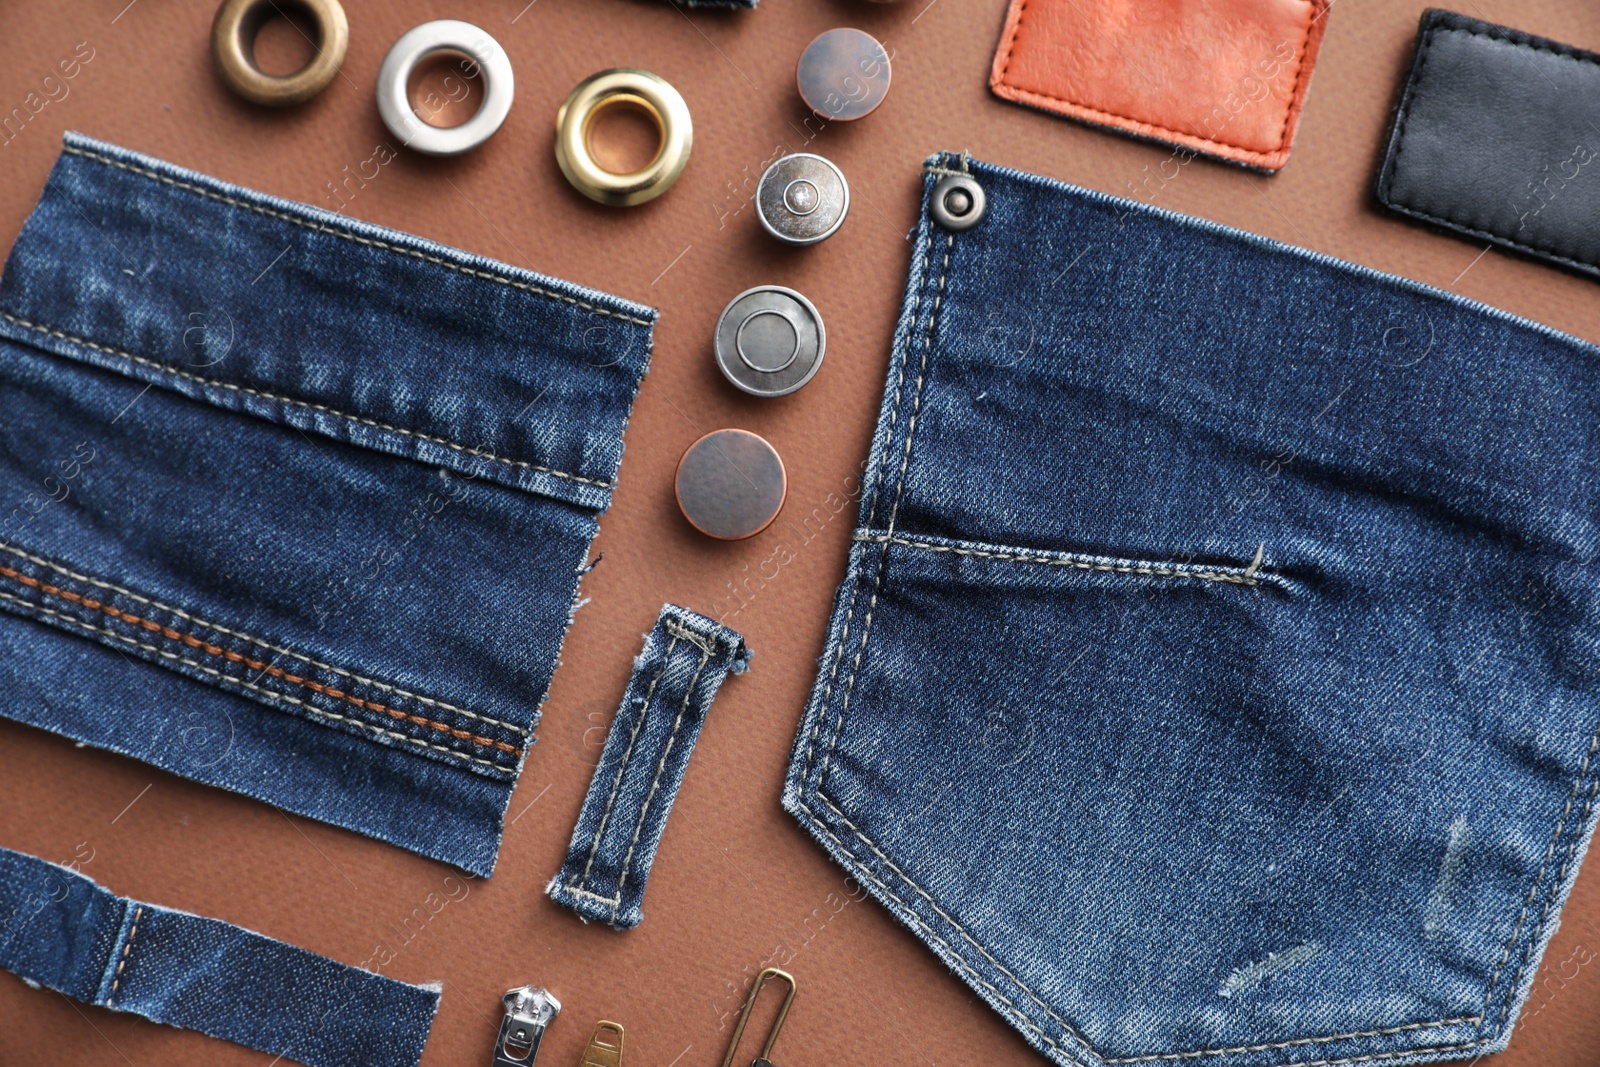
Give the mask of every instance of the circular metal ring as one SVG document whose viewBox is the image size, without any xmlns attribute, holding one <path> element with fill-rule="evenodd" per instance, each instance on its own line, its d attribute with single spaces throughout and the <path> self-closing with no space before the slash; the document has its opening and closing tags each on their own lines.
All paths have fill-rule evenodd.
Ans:
<svg viewBox="0 0 1600 1067">
<path fill-rule="evenodd" d="M 493 37 L 475 25 L 460 20 L 438 20 L 419 25 L 401 36 L 389 50 L 378 73 L 377 104 L 386 127 L 410 148 L 429 155 L 445 156 L 459 154 L 481 145 L 499 129 L 508 114 L 514 94 L 514 76 L 508 55 Z M 477 112 L 465 122 L 453 127 L 436 127 L 424 121 L 411 106 L 409 80 L 421 60 L 441 52 L 459 52 L 475 65 L 483 82 L 483 99 Z"/>
<path fill-rule="evenodd" d="M 211 38 L 213 56 L 220 75 L 233 91 L 248 101 L 267 106 L 289 106 L 309 100 L 329 85 L 338 73 L 348 48 L 348 22 L 339 0 L 290 0 L 290 4 L 310 16 L 315 25 L 315 55 L 306 66 L 291 75 L 268 75 L 258 68 L 253 57 L 255 37 L 263 25 L 279 10 L 274 0 L 224 0 L 215 14 Z"/>
<path fill-rule="evenodd" d="M 679 178 L 688 160 L 692 145 L 692 122 L 687 104 L 674 87 L 655 74 L 632 68 L 615 68 L 594 74 L 576 86 L 558 111 L 555 152 L 560 167 L 571 184 L 584 195 L 601 203 L 619 206 L 636 205 L 660 196 Z M 630 104 L 648 113 L 659 128 L 659 144 L 654 158 L 644 168 L 626 175 L 604 170 L 595 160 L 588 144 L 590 124 L 603 108 Z"/>
</svg>

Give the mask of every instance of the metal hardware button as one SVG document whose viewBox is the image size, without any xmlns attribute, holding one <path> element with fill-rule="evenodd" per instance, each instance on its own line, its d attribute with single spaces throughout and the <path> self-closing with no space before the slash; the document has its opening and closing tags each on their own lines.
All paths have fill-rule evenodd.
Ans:
<svg viewBox="0 0 1600 1067">
<path fill-rule="evenodd" d="M 678 465 L 675 481 L 676 501 L 687 520 L 699 531 L 716 539 L 735 540 L 751 537 L 771 525 L 781 509 L 786 495 L 786 473 L 781 459 L 771 444 L 752 432 L 740 429 L 721 429 L 705 435 L 688 447 Z"/>
<path fill-rule="evenodd" d="M 814 377 L 823 362 L 826 342 L 825 328 L 817 310 L 803 295 L 787 287 L 771 285 L 748 289 L 731 300 L 719 318 L 713 340 L 716 361 L 724 376 L 736 387 L 749 394 L 766 397 L 782 396 L 797 391 Z"/>
<path fill-rule="evenodd" d="M 255 37 L 267 20 L 278 12 L 278 5 L 270 0 L 227 0 L 218 7 L 212 27 L 212 51 L 219 73 L 233 91 L 248 101 L 265 106 L 288 106 L 310 100 L 330 84 L 339 71 L 348 47 L 348 21 L 339 0 L 298 0 L 292 6 L 309 15 L 315 25 L 314 58 L 302 69 L 286 76 L 270 75 L 260 70 L 253 57 Z"/>
<path fill-rule="evenodd" d="M 381 117 L 391 133 L 415 151 L 443 157 L 465 152 L 483 143 L 499 129 L 508 114 L 514 94 L 514 79 L 510 59 L 500 44 L 485 31 L 469 23 L 456 20 L 438 20 L 419 25 L 401 36 L 389 50 L 379 70 L 376 94 Z M 463 124 L 447 128 L 430 125 L 415 112 L 409 98 L 411 75 L 422 59 L 441 52 L 457 52 L 467 57 L 480 73 L 484 84 L 482 102 L 477 112 Z"/>
<path fill-rule="evenodd" d="M 959 232 L 970 228 L 983 218 L 986 208 L 986 198 L 982 187 L 971 177 L 964 175 L 949 175 L 940 180 L 934 187 L 931 198 L 931 212 L 933 219 L 946 229 Z"/>
<path fill-rule="evenodd" d="M 868 33 L 855 28 L 838 28 L 822 33 L 806 47 L 797 65 L 797 85 L 802 99 L 813 112 L 826 119 L 848 121 L 860 119 L 875 110 L 887 95 L 891 78 L 890 59 L 883 45 Z"/>
<path fill-rule="evenodd" d="M 810 153 L 794 153 L 776 160 L 763 174 L 756 193 L 757 214 L 763 228 L 778 240 L 795 245 L 807 245 L 819 242 L 833 234 L 843 222 L 849 207 L 849 185 L 839 168 L 823 157 Z"/>
</svg>

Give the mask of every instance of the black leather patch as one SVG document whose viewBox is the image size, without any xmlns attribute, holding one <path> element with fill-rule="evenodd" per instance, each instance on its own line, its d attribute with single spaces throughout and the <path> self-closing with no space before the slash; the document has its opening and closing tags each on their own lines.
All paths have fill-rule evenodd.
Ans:
<svg viewBox="0 0 1600 1067">
<path fill-rule="evenodd" d="M 1392 128 L 1376 188 L 1377 200 L 1397 212 L 1600 277 L 1600 55 L 1450 12 L 1430 8 L 1422 17 L 1414 58 Z"/>
</svg>

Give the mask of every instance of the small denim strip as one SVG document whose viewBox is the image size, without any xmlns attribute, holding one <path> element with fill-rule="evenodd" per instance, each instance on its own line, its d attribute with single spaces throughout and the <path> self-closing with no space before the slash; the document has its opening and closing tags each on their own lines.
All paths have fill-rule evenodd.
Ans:
<svg viewBox="0 0 1600 1067">
<path fill-rule="evenodd" d="M 441 996 L 437 988 L 409 985 L 356 968 L 224 922 L 116 896 L 75 871 L 26 854 L 0 848 L 0 965 L 34 986 L 45 986 L 78 1000 L 217 1037 L 314 1067 L 416 1067 Z"/>
<path fill-rule="evenodd" d="M 597 920 L 620 930 L 638 926 L 648 873 L 708 709 L 728 672 L 743 673 L 751 656 L 740 634 L 701 615 L 671 604 L 664 606 L 635 666 L 583 805 L 563 867 L 547 889 L 551 898 L 589 920 Z"/>
</svg>

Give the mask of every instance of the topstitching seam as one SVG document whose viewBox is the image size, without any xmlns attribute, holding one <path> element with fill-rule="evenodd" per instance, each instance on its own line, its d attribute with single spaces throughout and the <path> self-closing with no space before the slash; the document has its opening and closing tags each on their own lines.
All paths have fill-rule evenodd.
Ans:
<svg viewBox="0 0 1600 1067">
<path fill-rule="evenodd" d="M 174 368 L 160 362 L 45 325 L 38 324 L 0 309 L 0 316 L 18 326 L 129 360 L 136 364 L 205 386 L 216 387 L 314 411 L 366 426 L 390 431 L 443 446 L 472 456 L 605 489 L 613 488 L 611 483 L 528 462 L 500 456 L 485 450 L 470 448 L 450 440 L 341 411 L 331 407 L 228 382 L 208 378 Z"/>
<path fill-rule="evenodd" d="M 948 553 L 1004 561 L 1069 567 L 1086 571 L 1148 576 L 1183 578 L 1255 587 L 1261 584 L 1260 580 L 1248 575 L 1201 569 L 1188 570 L 1163 564 L 1145 563 L 1114 564 L 1021 551 L 996 552 L 930 542 L 900 536 L 863 534 L 854 536 L 857 541 L 900 545 L 938 553 Z M 1272 573 L 1256 568 L 1251 574 Z"/>
<path fill-rule="evenodd" d="M 619 905 L 630 869 L 630 863 L 638 844 L 653 801 L 664 773 L 669 756 L 675 744 L 695 691 L 698 681 L 711 657 L 710 650 L 702 650 L 701 658 L 694 673 L 691 677 L 669 734 L 650 787 L 641 806 L 639 817 L 628 848 L 621 865 L 617 891 Z"/>
<path fill-rule="evenodd" d="M 852 593 L 836 648 L 833 664 L 812 724 L 801 775 L 803 782 L 810 774 L 823 715 L 827 706 L 842 663 L 856 606 L 859 600 L 860 592 L 859 583 Z M 907 342 L 899 354 L 899 370 L 894 397 L 890 409 L 890 419 L 885 437 L 886 447 L 892 439 L 894 424 L 898 413 L 912 341 L 911 331 L 915 329 L 924 290 L 928 285 L 936 233 L 930 226 L 928 244 L 924 254 L 924 276 L 914 290 L 912 313 L 909 320 Z M 883 474 L 889 460 L 886 454 L 880 464 L 873 499 L 873 512 L 877 510 L 881 494 Z"/>
<path fill-rule="evenodd" d="M 1024 88 L 1007 80 L 1010 63 L 1021 37 L 1022 19 L 1028 0 L 1019 0 L 1006 58 L 999 75 L 998 82 L 1017 97 L 1028 101 L 1045 100 L 1074 107 L 1102 118 L 1122 120 L 1175 137 L 1187 138 L 1263 158 L 1281 153 L 1286 147 L 1289 121 L 1306 64 L 1306 53 L 1313 27 L 1319 17 L 1314 0 L 1307 0 L 1308 17 L 1299 49 L 1295 82 L 1285 106 L 1285 115 L 1277 146 L 1266 151 L 1213 137 L 1173 129 L 1156 122 L 1099 108 L 1052 94 Z"/>
<path fill-rule="evenodd" d="M 156 171 L 71 145 L 63 147 L 63 152 L 89 159 L 163 183 L 235 207 L 247 210 L 317 232 L 327 234 L 357 243 L 432 263 L 456 272 L 480 278 L 559 301 L 605 316 L 645 326 L 652 326 L 651 321 L 600 306 L 541 286 L 470 267 L 418 250 L 363 236 L 245 200 L 223 194 L 192 183 L 179 180 Z"/>
<path fill-rule="evenodd" d="M 144 909 L 142 904 L 137 904 L 127 939 L 124 943 L 123 948 L 107 997 L 106 1006 L 110 1007 L 121 979 L 123 971 L 128 961 L 131 946 L 136 935 L 140 919 Z"/>
<path fill-rule="evenodd" d="M 619 794 L 626 769 L 650 709 L 650 701 L 670 662 L 670 658 L 678 639 L 675 633 L 662 656 L 660 666 L 642 696 L 639 715 L 634 725 L 628 744 L 621 754 L 612 787 L 593 838 L 584 870 L 576 882 L 586 883 L 592 869 L 602 837 Z"/>
<path fill-rule="evenodd" d="M 193 625 L 238 639 L 265 650 L 280 654 L 314 667 L 325 670 L 358 683 L 430 706 L 441 708 L 468 718 L 525 735 L 527 728 L 471 711 L 350 672 L 297 652 L 199 618 L 172 606 L 145 597 L 123 587 L 84 575 L 7 544 L 0 543 L 0 551 L 4 551 L 69 578 L 128 597 L 139 603 L 173 615 Z"/>
<path fill-rule="evenodd" d="M 227 675 L 204 664 L 153 645 L 142 642 L 104 627 L 98 627 L 52 609 L 0 592 L 0 601 L 11 602 L 55 618 L 89 632 L 101 634 L 135 647 L 199 670 L 223 683 L 239 686 L 258 694 L 263 701 L 269 703 L 283 703 L 297 707 L 313 715 L 344 723 L 387 737 L 444 754 L 503 773 L 510 773 L 510 768 L 457 750 L 385 729 L 362 720 L 335 714 L 288 695 L 263 688 L 246 680 Z"/>
<path fill-rule="evenodd" d="M 516 756 L 521 756 L 521 749 L 506 742 L 473 734 L 469 731 L 354 696 L 343 691 L 287 672 L 280 668 L 218 646 L 71 591 L 62 589 L 21 573 L 9 567 L 0 564 L 0 574 L 47 595 L 54 596 L 162 636 L 232 662 L 241 663 L 250 668 L 336 700 L 341 700 L 361 709 L 384 713 L 395 719 L 402 719 L 483 747 L 492 747 Z"/>
</svg>

